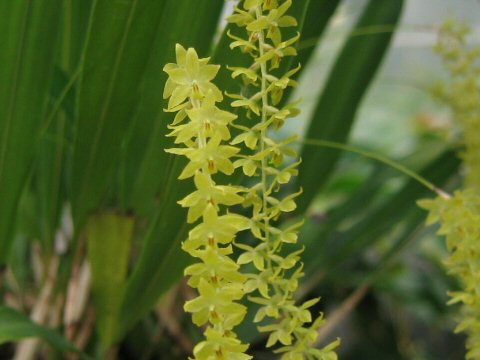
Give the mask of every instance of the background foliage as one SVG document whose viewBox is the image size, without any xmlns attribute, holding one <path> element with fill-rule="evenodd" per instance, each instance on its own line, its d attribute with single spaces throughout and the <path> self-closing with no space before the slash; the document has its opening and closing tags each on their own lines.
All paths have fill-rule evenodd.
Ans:
<svg viewBox="0 0 480 360">
<path fill-rule="evenodd" d="M 176 202 L 190 191 L 189 185 L 175 179 L 184 163 L 163 151 L 172 144 L 165 136 L 170 115 L 163 112 L 164 64 L 174 59 L 174 43 L 195 47 L 201 56 L 212 56 L 212 63 L 242 65 L 248 60 L 240 56 L 232 57 L 221 21 L 231 4 L 222 0 L 21 0 L 0 2 L 0 13 L 5 15 L 0 27 L 0 257 L 1 267 L 0 358 L 62 358 L 75 347 L 89 356 L 126 359 L 185 358 L 200 335 L 180 307 L 191 295 L 181 279 L 183 269 L 189 260 L 179 247 L 186 230 L 186 213 Z M 289 96 L 305 98 L 305 112 L 289 130 L 304 132 L 305 143 L 298 143 L 303 159 L 295 188 L 304 188 L 296 215 L 307 218 L 300 236 L 307 249 L 304 255 L 306 277 L 301 288 L 303 296 L 322 296 L 321 305 L 331 323 L 323 335 L 325 342 L 339 336 L 344 339 L 339 354 L 342 359 L 460 359 L 463 355 L 463 338 L 452 334 L 454 309 L 446 309 L 446 289 L 456 287 L 444 274 L 441 264 L 446 249 L 423 225 L 424 213 L 415 206 L 415 200 L 433 195 L 427 188 L 384 164 L 336 149 L 314 146 L 312 140 L 351 141 L 367 149 L 383 152 L 441 187 L 453 188 L 461 182 L 453 143 L 447 140 L 443 113 L 428 107 L 419 110 L 417 97 L 426 97 L 427 89 L 411 80 L 406 87 L 422 95 L 398 97 L 395 103 L 375 87 L 368 93 L 392 40 L 406 6 L 402 0 L 352 2 L 336 0 L 296 0 L 292 9 L 302 28 L 298 60 L 303 64 L 300 83 L 323 82 L 319 95 L 303 85 Z M 268 359 L 270 355 L 261 353 L 263 341 L 250 324 L 243 325 L 241 336 L 252 342 L 255 358 Z M 239 90 L 224 69 L 216 83 L 222 89 Z M 392 131 L 411 131 L 396 144 L 381 142 Z M 373 123 L 374 109 L 392 109 L 381 116 L 382 125 Z M 14 345 L 10 342 L 33 336 L 47 341 L 52 347 L 31 339 Z M 331 66 L 317 59 L 323 53 L 329 54 Z M 406 115 L 405 108 L 415 109 Z"/>
</svg>

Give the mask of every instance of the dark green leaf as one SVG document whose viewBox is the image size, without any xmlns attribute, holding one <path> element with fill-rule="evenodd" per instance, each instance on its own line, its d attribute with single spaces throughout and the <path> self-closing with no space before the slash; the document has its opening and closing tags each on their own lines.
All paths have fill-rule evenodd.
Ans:
<svg viewBox="0 0 480 360">
<path fill-rule="evenodd" d="M 120 150 L 133 117 L 139 94 L 139 88 L 165 1 L 143 0 L 95 0 L 92 7 L 91 23 L 89 29 L 78 98 L 78 115 L 74 145 L 72 171 L 72 210 L 77 229 L 81 227 L 90 211 L 96 209 L 101 201 L 105 199 L 105 192 L 112 183 L 115 166 L 120 157 Z"/>
<path fill-rule="evenodd" d="M 6 261 L 12 240 L 12 226 L 21 192 L 26 182 L 45 111 L 48 90 L 54 65 L 54 53 L 60 15 L 61 1 L 57 0 L 47 2 L 28 0 L 0 1 L 0 13 L 5 15 L 0 24 L 0 64 L 0 129 L 0 264 Z"/>
<path fill-rule="evenodd" d="M 73 352 L 79 354 L 81 354 L 74 345 L 59 334 L 52 330 L 32 322 L 29 318 L 13 309 L 5 306 L 0 306 L 0 344 L 7 342 L 22 340 L 22 339 L 34 337 L 39 338 L 47 342 L 52 346 L 61 351 L 66 352 Z M 82 359 L 88 359 L 87 355 L 82 355 Z"/>
</svg>

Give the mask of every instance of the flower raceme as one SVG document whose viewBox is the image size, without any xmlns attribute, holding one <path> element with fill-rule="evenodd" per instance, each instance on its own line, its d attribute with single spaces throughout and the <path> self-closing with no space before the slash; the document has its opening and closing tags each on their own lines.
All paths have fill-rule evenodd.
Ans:
<svg viewBox="0 0 480 360">
<path fill-rule="evenodd" d="M 185 269 L 189 285 L 198 291 L 198 296 L 183 306 L 197 326 L 205 326 L 205 339 L 194 348 L 195 359 L 202 360 L 228 359 L 236 360 L 251 359 L 246 353 L 248 345 L 241 343 L 233 329 L 244 320 L 247 309 L 241 302 L 247 301 L 258 306 L 254 319 L 259 331 L 268 334 L 267 347 L 276 346 L 275 352 L 280 353 L 283 360 L 317 359 L 332 360 L 337 358 L 333 349 L 338 345 L 338 340 L 321 349 L 316 348 L 318 330 L 324 321 L 322 315 L 314 319 L 311 309 L 320 299 L 312 299 L 299 305 L 292 297 L 303 274 L 300 258 L 303 249 L 296 246 L 301 220 L 286 228 L 279 228 L 276 221 L 296 208 L 295 199 L 301 191 L 286 196 L 281 186 L 288 183 L 298 172 L 295 152 L 290 146 L 296 136 L 278 140 L 271 134 L 282 127 L 285 121 L 298 115 L 297 102 L 281 106 L 284 89 L 297 83 L 289 78 L 299 70 L 300 65 L 282 73 L 281 66 L 283 58 L 297 54 L 294 45 L 299 37 L 299 33 L 285 40 L 282 28 L 296 26 L 296 20 L 287 14 L 292 2 L 288 0 L 244 0 L 228 19 L 246 32 L 245 37 L 228 33 L 233 40 L 230 46 L 251 54 L 252 64 L 248 67 L 230 67 L 233 78 L 241 78 L 243 86 L 240 94 L 226 94 L 233 99 L 230 105 L 238 110 L 244 109 L 246 116 L 239 119 L 235 115 L 216 106 L 223 98 L 222 93 L 212 82 L 220 68 L 199 57 L 193 49 L 176 45 L 176 63 L 166 65 L 163 70 L 169 75 L 164 92 L 164 98 L 169 98 L 167 111 L 176 113 L 168 135 L 175 138 L 174 143 L 181 146 L 166 151 L 188 158 L 188 162 L 178 179 L 193 178 L 196 190 L 179 201 L 180 205 L 188 209 L 187 222 L 196 223 L 181 247 L 199 261 Z M 250 187 L 217 184 L 214 179 L 217 173 L 230 175 L 239 167 L 245 175 L 252 178 Z M 255 240 L 244 244 L 237 239 L 238 232 L 249 229 Z M 233 213 L 231 206 L 242 205 L 250 216 Z M 235 138 L 230 134 L 235 128 Z"/>
<path fill-rule="evenodd" d="M 185 50 L 182 46 L 176 45 L 176 64 L 166 64 L 164 70 L 169 76 L 165 86 L 164 97 L 169 98 L 167 111 L 176 112 L 169 136 L 175 137 L 174 144 L 183 144 L 183 147 L 165 150 L 171 153 L 185 156 L 189 161 L 178 178 L 182 179 L 193 178 L 196 190 L 179 201 L 180 205 L 188 209 L 187 222 L 192 223 L 200 221 L 190 232 L 182 247 L 187 252 L 199 261 L 185 269 L 185 275 L 190 276 L 188 284 L 198 290 L 198 297 L 185 303 L 185 311 L 192 313 L 192 320 L 198 326 L 206 326 L 205 339 L 194 347 L 194 358 L 200 360 L 220 359 L 231 360 L 246 360 L 252 357 L 244 353 L 249 346 L 240 341 L 233 330 L 245 317 L 246 307 L 238 302 L 244 295 L 243 289 L 246 277 L 239 272 L 239 266 L 231 257 L 233 251 L 232 244 L 238 232 L 249 227 L 250 220 L 242 216 L 226 211 L 226 207 L 242 203 L 245 199 L 240 195 L 241 189 L 230 185 L 217 185 L 212 177 L 219 172 L 229 175 L 234 171 L 232 157 L 240 151 L 237 147 L 222 144 L 230 139 L 229 125 L 237 116 L 221 110 L 215 104 L 223 99 L 222 93 L 211 81 L 218 72 L 219 66 L 208 64 L 208 59 L 200 59 L 194 49 Z"/>
<path fill-rule="evenodd" d="M 462 289 L 450 293 L 450 304 L 458 303 L 462 305 L 460 321 L 456 329 L 457 332 L 465 332 L 468 336 L 466 344 L 467 350 L 466 359 L 480 359 L 480 228 L 480 134 L 478 130 L 480 126 L 480 46 L 468 47 L 466 39 L 469 29 L 463 24 L 448 19 L 440 29 L 440 36 L 435 49 L 443 59 L 445 67 L 450 71 L 452 82 L 448 87 L 438 85 L 433 94 L 450 106 L 462 136 L 463 153 L 461 154 L 465 170 L 465 182 L 463 188 L 455 192 L 451 198 L 439 197 L 433 200 L 420 200 L 419 205 L 429 211 L 427 223 L 441 223 L 438 233 L 446 237 L 447 247 L 450 253 L 445 263 L 448 272 L 458 278 Z"/>
<path fill-rule="evenodd" d="M 297 55 L 294 45 L 299 37 L 298 33 L 290 38 L 284 39 L 284 28 L 297 26 L 296 19 L 286 13 L 292 5 L 292 0 L 245 0 L 228 19 L 244 31 L 244 37 L 228 32 L 232 40 L 231 49 L 237 48 L 251 55 L 252 61 L 249 67 L 231 67 L 232 77 L 241 77 L 245 85 L 240 94 L 226 94 L 233 99 L 231 107 L 245 109 L 246 117 L 252 120 L 232 125 L 242 132 L 230 143 L 244 146 L 239 159 L 234 162 L 235 167 L 241 167 L 245 175 L 259 180 L 245 194 L 247 202 L 252 205 L 252 223 L 250 229 L 257 241 L 256 245 L 235 243 L 243 252 L 236 262 L 242 265 L 251 264 L 256 272 L 246 274 L 245 291 L 250 294 L 248 300 L 260 306 L 254 318 L 260 332 L 268 333 L 267 347 L 277 346 L 275 352 L 280 353 L 283 360 L 310 359 L 337 359 L 333 350 L 339 342 L 334 342 L 321 349 L 315 348 L 318 330 L 324 321 L 321 314 L 315 321 L 310 310 L 320 299 L 313 299 L 299 305 L 293 300 L 293 295 L 303 274 L 300 256 L 303 250 L 294 245 L 297 241 L 297 232 L 303 221 L 296 223 L 286 229 L 276 227 L 277 220 L 284 214 L 296 209 L 295 198 L 300 195 L 301 191 L 288 195 L 282 195 L 282 185 L 288 183 L 298 172 L 295 152 L 290 146 L 296 136 L 278 140 L 274 133 L 281 128 L 286 120 L 297 115 L 296 103 L 280 106 L 285 88 L 297 85 L 290 77 L 299 70 L 300 65 L 283 73 L 281 69 L 282 60 L 287 57 Z"/>
</svg>

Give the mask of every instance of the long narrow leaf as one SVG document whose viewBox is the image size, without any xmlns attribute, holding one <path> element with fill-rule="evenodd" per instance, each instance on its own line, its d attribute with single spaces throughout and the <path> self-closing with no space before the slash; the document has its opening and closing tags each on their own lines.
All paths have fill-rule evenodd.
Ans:
<svg viewBox="0 0 480 360">
<path fill-rule="evenodd" d="M 72 209 L 75 223 L 79 229 L 83 224 L 89 212 L 97 208 L 100 202 L 105 199 L 105 192 L 113 181 L 113 173 L 120 156 L 120 151 L 127 130 L 132 120 L 139 93 L 139 88 L 164 3 L 164 1 L 148 0 L 98 0 L 94 1 L 84 60 L 79 96 L 79 106 L 73 154 L 72 177 Z"/>
<path fill-rule="evenodd" d="M 72 343 L 56 332 L 33 322 L 26 316 L 11 308 L 3 306 L 0 306 L 0 344 L 7 342 L 11 342 L 33 337 L 39 338 L 45 341 L 58 350 L 65 352 L 73 352 L 81 355 L 82 359 L 90 359 L 86 355 L 82 354 Z"/>
<path fill-rule="evenodd" d="M 338 142 L 344 142 L 347 138 L 353 123 L 356 111 L 361 100 L 379 67 L 390 42 L 393 32 L 390 31 L 362 36 L 351 36 L 344 46 L 331 72 L 315 110 L 312 116 L 312 120 L 306 134 L 306 138 L 328 140 Z M 298 182 L 304 191 L 298 202 L 298 211 L 303 212 L 311 202 L 315 195 L 326 181 L 334 168 L 340 154 L 340 150 L 324 149 L 314 152 L 309 148 L 304 148 L 301 155 L 304 162 L 300 165 Z M 395 25 L 398 21 L 401 13 L 403 0 L 381 1 L 371 0 L 352 32 L 367 27 L 389 25 Z"/>
<path fill-rule="evenodd" d="M 20 195 L 27 178 L 45 111 L 48 90 L 54 65 L 54 54 L 61 0 L 48 1 L 18 0 L 18 1 L 0 1 L 0 13 L 5 15 L 0 23 L 0 73 L 0 215 L 0 264 L 6 261 L 12 240 L 12 228 Z"/>
</svg>

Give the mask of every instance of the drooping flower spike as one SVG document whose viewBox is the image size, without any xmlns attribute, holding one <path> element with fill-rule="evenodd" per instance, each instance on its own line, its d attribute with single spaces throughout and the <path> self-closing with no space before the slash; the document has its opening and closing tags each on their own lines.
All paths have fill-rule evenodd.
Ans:
<svg viewBox="0 0 480 360">
<path fill-rule="evenodd" d="M 197 360 L 234 359 L 242 360 L 252 358 L 245 353 L 248 346 L 240 342 L 233 329 L 245 319 L 246 307 L 238 302 L 247 294 L 249 301 L 260 306 L 254 317 L 260 332 L 268 333 L 267 347 L 275 347 L 283 360 L 315 359 L 334 360 L 338 340 L 319 350 L 315 347 L 318 330 L 324 321 L 321 315 L 313 319 L 310 309 L 319 299 L 313 299 L 299 305 L 292 299 L 304 267 L 299 258 L 304 248 L 295 247 L 289 252 L 282 251 L 297 242 L 297 233 L 302 220 L 286 228 L 275 227 L 276 222 L 282 215 L 296 208 L 295 199 L 301 192 L 280 196 L 281 185 L 288 183 L 298 172 L 299 161 L 295 161 L 296 153 L 290 146 L 296 136 L 275 141 L 269 132 L 280 129 L 286 120 L 297 115 L 296 102 L 280 107 L 284 90 L 297 83 L 289 78 L 299 70 L 298 66 L 282 74 L 279 70 L 282 59 L 297 54 L 294 45 L 300 34 L 288 39 L 283 39 L 282 28 L 296 26 L 296 20 L 287 14 L 292 0 L 244 0 L 242 8 L 237 8 L 229 20 L 246 30 L 246 38 L 229 34 L 233 40 L 231 48 L 239 48 L 252 56 L 252 64 L 248 68 L 232 67 L 232 77 L 241 78 L 246 86 L 240 94 L 226 94 L 233 99 L 231 107 L 245 109 L 247 121 L 234 122 L 238 116 L 217 108 L 216 103 L 222 100 L 222 92 L 211 82 L 218 71 L 218 66 L 208 64 L 208 59 L 200 59 L 193 49 L 176 48 L 177 62 L 164 67 L 169 76 L 163 97 L 169 98 L 167 111 L 176 112 L 169 136 L 175 137 L 174 143 L 184 146 L 166 150 L 171 153 L 184 156 L 189 160 L 178 179 L 193 178 L 196 190 L 178 202 L 182 206 L 188 208 L 187 222 L 196 224 L 183 244 L 183 249 L 199 261 L 185 269 L 185 275 L 189 276 L 188 284 L 198 290 L 199 296 L 185 304 L 185 311 L 192 313 L 193 322 L 199 326 L 206 326 L 205 339 L 194 348 L 194 355 Z M 230 176 L 237 168 L 241 168 L 244 174 L 257 180 L 248 188 L 216 184 L 213 178 L 218 171 Z M 243 244 L 237 240 L 237 232 L 250 229 L 258 243 Z M 232 212 L 229 207 L 241 204 L 252 214 L 248 218 Z M 240 272 L 240 267 L 252 263 L 255 273 Z M 240 254 L 235 261 L 232 257 L 235 248 Z M 231 128 L 236 128 L 236 137 L 231 139 Z"/>
<path fill-rule="evenodd" d="M 322 349 L 315 348 L 318 330 L 324 321 L 321 314 L 317 319 L 313 319 L 310 309 L 319 299 L 313 299 L 299 305 L 293 300 L 293 294 L 297 288 L 299 279 L 303 274 L 300 256 L 303 249 L 294 246 L 290 252 L 285 250 L 297 241 L 297 233 L 301 221 L 286 229 L 276 228 L 276 220 L 284 214 L 296 209 L 295 199 L 302 191 L 289 195 L 280 195 L 281 185 L 288 183 L 297 172 L 296 152 L 289 146 L 296 136 L 274 141 L 272 132 L 280 129 L 286 120 L 298 114 L 295 104 L 288 104 L 280 109 L 284 90 L 289 86 L 295 86 L 296 82 L 289 78 L 300 69 L 300 65 L 284 73 L 279 72 L 281 61 L 286 57 L 297 55 L 294 46 L 300 34 L 284 40 L 283 28 L 297 25 L 296 20 L 287 14 L 292 0 L 245 0 L 228 19 L 245 30 L 245 37 L 230 34 L 232 40 L 231 49 L 239 48 L 252 56 L 251 66 L 230 68 L 233 78 L 242 77 L 247 87 L 239 94 L 226 94 L 233 99 L 231 106 L 245 109 L 247 117 L 252 120 L 234 126 L 242 132 L 232 140 L 232 144 L 245 144 L 241 157 L 233 164 L 242 168 L 245 175 L 259 178 L 258 183 L 247 190 L 247 203 L 252 205 L 252 224 L 250 230 L 258 241 L 256 245 L 235 244 L 245 252 L 238 259 L 239 264 L 252 264 L 257 272 L 248 274 L 245 290 L 250 293 L 249 301 L 261 305 L 254 318 L 260 332 L 268 333 L 267 347 L 277 346 L 275 352 L 282 354 L 282 359 L 337 359 L 333 349 L 337 346 L 338 340 Z"/>
<path fill-rule="evenodd" d="M 466 359 L 480 359 L 480 198 L 480 51 L 480 46 L 470 47 L 466 40 L 469 30 L 465 25 L 449 19 L 441 27 L 440 36 L 434 50 L 443 58 L 445 67 L 449 70 L 451 77 L 450 86 L 438 85 L 434 90 L 434 95 L 443 102 L 451 107 L 456 123 L 461 131 L 462 144 L 465 148 L 461 154 L 465 171 L 465 182 L 463 188 L 456 191 L 452 197 L 439 196 L 435 199 L 422 200 L 418 204 L 430 212 L 426 223 L 440 222 L 439 234 L 445 236 L 447 247 L 450 253 L 445 263 L 448 272 L 458 278 L 462 289 L 450 293 L 451 299 L 449 304 L 461 304 L 461 314 L 457 332 L 464 332 L 468 335 L 466 344 L 467 350 Z"/>
<path fill-rule="evenodd" d="M 185 179 L 193 177 L 196 190 L 178 202 L 188 210 L 187 222 L 196 223 L 181 247 L 198 261 L 185 269 L 185 275 L 189 277 L 188 284 L 199 292 L 197 297 L 185 303 L 184 310 L 192 314 L 192 321 L 199 326 L 206 326 L 205 339 L 194 348 L 194 359 L 199 360 L 226 359 L 245 360 L 252 358 L 246 352 L 248 345 L 244 344 L 237 338 L 234 329 L 245 317 L 246 307 L 239 303 L 244 294 L 243 288 L 246 278 L 239 271 L 239 265 L 231 258 L 233 242 L 238 232 L 249 227 L 249 219 L 228 211 L 228 207 L 244 201 L 240 188 L 229 185 L 217 185 L 212 177 L 219 171 L 228 175 L 234 171 L 232 157 L 239 152 L 238 148 L 224 143 L 230 139 L 229 125 L 237 116 L 219 109 L 215 104 L 223 98 L 220 91 L 212 82 L 218 71 L 218 66 L 208 64 L 208 59 L 200 59 L 193 48 L 186 50 L 180 45 L 176 45 L 176 63 L 168 64 L 163 69 L 170 76 L 165 86 L 164 97 L 169 98 L 167 111 L 178 113 L 170 126 L 171 131 L 169 136 L 175 137 L 174 143 L 184 146 L 165 150 L 171 153 L 185 156 L 189 161 L 178 178 Z"/>
</svg>

